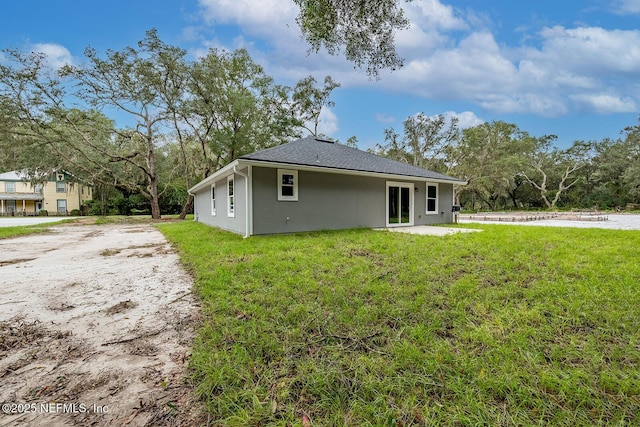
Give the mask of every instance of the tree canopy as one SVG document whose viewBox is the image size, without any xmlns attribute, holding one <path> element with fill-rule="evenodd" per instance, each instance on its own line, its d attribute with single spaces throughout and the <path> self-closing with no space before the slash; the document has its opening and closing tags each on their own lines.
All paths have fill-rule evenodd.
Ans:
<svg viewBox="0 0 640 427">
<path fill-rule="evenodd" d="M 53 69 L 43 54 L 4 49 L 4 61 L 0 63 L 0 171 L 23 169 L 37 174 L 58 169 L 71 170 L 76 177 L 96 184 L 101 202 L 100 212 L 128 212 L 133 207 L 148 209 L 155 219 L 163 212 L 189 212 L 192 200 L 186 189 L 241 155 L 287 142 L 305 134 L 317 135 L 322 109 L 334 106 L 330 94 L 341 85 L 327 75 L 321 83 L 310 75 L 291 86 L 277 84 L 244 49 L 229 52 L 213 49 L 195 60 L 189 60 L 184 49 L 163 42 L 153 29 L 136 46 L 102 53 L 87 47 L 84 64 Z M 626 128 L 618 140 L 576 141 L 567 148 L 558 148 L 555 135 L 534 136 L 511 123 L 495 121 L 460 130 L 458 120 L 418 113 L 404 120 L 402 134 L 391 128 L 384 131 L 384 142 L 371 150 L 381 155 L 463 179 L 469 183 L 455 190 L 459 202 L 472 209 L 587 207 L 616 207 L 640 201 L 640 124 Z M 345 143 L 355 147 L 358 141 L 354 136 Z M 359 8 L 374 7 L 364 1 Z M 326 8 L 334 3 L 316 3 Z"/>
<path fill-rule="evenodd" d="M 343 51 L 346 58 L 357 67 L 365 67 L 369 76 L 378 76 L 381 69 L 395 70 L 403 66 L 403 60 L 396 52 L 394 32 L 409 27 L 409 22 L 399 4 L 399 0 L 293 0 L 301 8 L 297 20 L 304 39 L 309 43 L 311 50 L 316 52 L 323 46 L 333 55 Z"/>
<path fill-rule="evenodd" d="M 0 135 L 4 141 L 0 148 L 0 161 L 3 168 L 42 170 L 60 168 L 73 169 L 75 173 L 89 181 L 114 188 L 126 195 L 138 194 L 147 200 L 153 218 L 160 218 L 162 197 L 180 191 L 184 196 L 183 215 L 188 210 L 190 201 L 185 189 L 225 164 L 244 154 L 279 144 L 301 135 L 309 120 L 317 122 L 322 108 L 331 104 L 329 94 L 340 85 L 327 76 L 324 88 L 315 88 L 315 79 L 309 76 L 293 87 L 279 85 L 242 49 L 232 52 L 213 50 L 194 61 L 187 60 L 185 50 L 162 41 L 153 29 L 134 47 L 101 53 L 90 47 L 85 50 L 85 62 L 81 65 L 51 69 L 44 55 L 11 49 L 3 51 L 8 60 L 0 65 Z"/>
</svg>

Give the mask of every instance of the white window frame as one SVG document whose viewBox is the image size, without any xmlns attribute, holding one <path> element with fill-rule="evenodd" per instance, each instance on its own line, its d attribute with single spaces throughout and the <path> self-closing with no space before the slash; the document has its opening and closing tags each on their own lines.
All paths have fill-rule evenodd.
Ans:
<svg viewBox="0 0 640 427">
<path fill-rule="evenodd" d="M 57 199 L 56 202 L 56 212 L 61 213 L 65 212 L 66 213 L 68 208 L 67 199 Z M 63 202 L 64 206 L 64 210 L 60 210 L 61 206 L 61 202 Z"/>
<path fill-rule="evenodd" d="M 230 175 L 227 179 L 227 211 L 228 217 L 235 217 L 235 185 L 234 176 Z M 233 189 L 231 193 L 229 190 L 231 184 Z"/>
<path fill-rule="evenodd" d="M 427 215 L 435 215 L 439 213 L 439 205 L 438 201 L 439 197 L 439 183 L 426 183 L 425 192 L 425 210 Z M 429 186 L 435 187 L 436 191 L 436 195 L 435 198 L 429 198 Z M 435 210 L 430 212 L 429 208 L 429 200 L 435 200 Z"/>
<path fill-rule="evenodd" d="M 56 181 L 56 193 L 66 193 L 67 191 L 67 187 L 65 182 L 61 181 Z"/>
<path fill-rule="evenodd" d="M 9 181 L 5 182 L 5 192 L 8 193 L 15 193 L 16 191 L 16 187 L 15 182 L 7 182 Z"/>
<path fill-rule="evenodd" d="M 298 171 L 294 170 L 278 169 L 277 174 L 277 179 L 278 201 L 298 201 Z M 293 175 L 293 196 L 286 196 L 282 194 L 282 189 L 284 186 L 282 182 L 283 175 Z"/>
<path fill-rule="evenodd" d="M 216 216 L 216 186 L 214 182 L 211 186 L 210 190 L 211 200 L 211 212 L 212 216 Z"/>
</svg>

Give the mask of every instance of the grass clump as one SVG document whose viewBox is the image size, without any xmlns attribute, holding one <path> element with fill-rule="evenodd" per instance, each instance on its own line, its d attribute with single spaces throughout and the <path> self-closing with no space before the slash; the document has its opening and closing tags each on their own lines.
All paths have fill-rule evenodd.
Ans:
<svg viewBox="0 0 640 427">
<path fill-rule="evenodd" d="M 110 224 L 140 224 L 155 223 L 159 221 L 170 221 L 179 220 L 179 214 L 166 214 L 162 216 L 161 220 L 155 220 L 149 215 L 121 215 L 99 216 L 95 217 L 95 224 L 99 225 Z M 188 214 L 184 220 L 193 220 L 193 214 Z"/>
<path fill-rule="evenodd" d="M 22 236 L 31 234 L 49 232 L 48 228 L 52 226 L 59 225 L 64 223 L 73 222 L 73 220 L 62 220 L 60 221 L 52 222 L 40 224 L 24 226 L 18 226 L 0 227 L 0 239 L 4 239 Z"/>
<path fill-rule="evenodd" d="M 254 237 L 247 239 L 196 223 L 185 222 L 157 225 L 179 249 L 183 261 L 193 273 L 198 294 L 202 300 L 203 320 L 190 363 L 199 393 L 217 424 L 228 425 L 311 425 L 640 425 L 640 266 L 637 262 L 640 233 L 627 231 L 478 225 L 485 232 L 439 237 L 357 230 Z"/>
</svg>

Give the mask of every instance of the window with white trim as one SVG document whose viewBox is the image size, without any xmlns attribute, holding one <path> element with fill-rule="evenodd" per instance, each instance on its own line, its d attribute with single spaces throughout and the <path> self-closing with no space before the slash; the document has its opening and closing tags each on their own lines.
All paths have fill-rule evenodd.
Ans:
<svg viewBox="0 0 640 427">
<path fill-rule="evenodd" d="M 13 193 L 16 191 L 15 188 L 15 182 L 5 182 L 5 192 L 8 193 Z"/>
<path fill-rule="evenodd" d="M 234 179 L 233 175 L 227 178 L 227 212 L 229 217 L 235 217 L 235 202 L 234 183 Z"/>
<path fill-rule="evenodd" d="M 438 214 L 438 183 L 434 184 L 426 184 L 426 214 Z"/>
<path fill-rule="evenodd" d="M 56 192 L 59 193 L 65 193 L 66 191 L 66 186 L 65 182 L 57 181 L 56 184 Z"/>
<path fill-rule="evenodd" d="M 211 212 L 212 216 L 216 216 L 216 187 L 214 182 L 211 186 Z"/>
<path fill-rule="evenodd" d="M 57 199 L 57 212 L 60 213 L 65 213 L 67 210 L 67 200 L 65 199 Z"/>
<path fill-rule="evenodd" d="M 278 169 L 277 173 L 278 185 L 278 201 L 298 201 L 298 171 L 292 170 L 288 170 Z"/>
</svg>

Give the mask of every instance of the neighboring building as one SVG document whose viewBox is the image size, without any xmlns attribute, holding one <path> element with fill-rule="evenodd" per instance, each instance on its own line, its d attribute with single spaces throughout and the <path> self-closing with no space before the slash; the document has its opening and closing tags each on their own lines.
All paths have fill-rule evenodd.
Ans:
<svg viewBox="0 0 640 427">
<path fill-rule="evenodd" d="M 454 187 L 466 184 L 464 181 L 325 140 L 309 137 L 241 157 L 200 182 L 188 191 L 194 195 L 195 220 L 200 222 L 244 235 L 283 233 L 330 229 L 369 228 L 453 223 Z"/>
<path fill-rule="evenodd" d="M 87 201 L 92 200 L 92 186 L 82 182 L 66 171 L 57 171 L 50 174 L 39 184 L 32 185 L 20 171 L 13 171 L 0 174 L 0 215 L 37 215 L 43 208 L 50 214 L 65 215 L 74 210 L 82 211 Z"/>
</svg>

